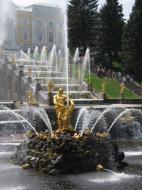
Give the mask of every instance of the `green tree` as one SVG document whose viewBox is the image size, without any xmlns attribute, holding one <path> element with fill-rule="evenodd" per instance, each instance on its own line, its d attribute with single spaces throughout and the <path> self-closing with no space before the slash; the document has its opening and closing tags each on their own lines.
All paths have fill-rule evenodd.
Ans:
<svg viewBox="0 0 142 190">
<path fill-rule="evenodd" d="M 73 50 L 77 47 L 78 47 L 83 50 L 83 53 L 85 51 L 87 47 L 90 47 L 91 49 L 95 49 L 96 45 L 96 41 L 98 34 L 98 14 L 97 10 L 98 6 L 98 0 L 70 0 L 69 2 L 68 11 L 68 15 L 69 21 L 68 19 L 69 33 L 69 45 L 72 50 Z"/>
<path fill-rule="evenodd" d="M 131 14 L 126 26 L 124 39 L 125 43 L 124 54 L 124 60 L 126 64 L 128 71 L 133 73 L 135 77 L 136 80 L 141 81 L 142 81 L 142 1 L 140 0 L 135 0 L 135 3 Z"/>
<path fill-rule="evenodd" d="M 123 23 L 124 25 L 123 12 L 122 5 L 119 4 L 118 0 L 106 0 L 106 2 L 100 11 L 101 24 L 100 37 L 100 56 L 103 58 L 105 65 L 111 67 L 113 62 L 114 61 L 118 61 L 120 57 L 121 49 L 121 45 L 123 33 Z"/>
</svg>

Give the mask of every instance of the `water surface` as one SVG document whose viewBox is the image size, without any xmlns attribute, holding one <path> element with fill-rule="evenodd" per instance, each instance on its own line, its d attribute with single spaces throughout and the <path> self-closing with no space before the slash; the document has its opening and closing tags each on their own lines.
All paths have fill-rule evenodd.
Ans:
<svg viewBox="0 0 142 190">
<path fill-rule="evenodd" d="M 18 145 L 12 146 L 15 145 L 11 143 L 8 148 L 4 149 L 5 145 L 1 143 L 0 154 L 0 190 L 126 190 L 124 189 L 133 190 L 142 190 L 142 151 L 138 150 L 126 150 L 126 157 L 125 161 L 129 162 L 129 166 L 122 171 L 117 172 L 104 172 L 96 173 L 96 172 L 81 174 L 74 175 L 52 176 L 48 176 L 42 175 L 33 171 L 27 171 L 23 170 L 18 166 L 12 165 L 10 158 L 13 153 L 12 147 L 16 147 Z"/>
</svg>

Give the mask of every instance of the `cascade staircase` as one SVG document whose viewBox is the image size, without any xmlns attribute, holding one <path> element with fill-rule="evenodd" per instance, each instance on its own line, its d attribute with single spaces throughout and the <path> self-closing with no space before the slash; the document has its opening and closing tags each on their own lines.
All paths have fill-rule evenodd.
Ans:
<svg viewBox="0 0 142 190">
<path fill-rule="evenodd" d="M 130 81 L 126 81 L 125 83 L 126 87 L 136 94 L 136 95 L 141 96 L 142 96 L 142 87 L 139 86 L 136 82 Z"/>
</svg>

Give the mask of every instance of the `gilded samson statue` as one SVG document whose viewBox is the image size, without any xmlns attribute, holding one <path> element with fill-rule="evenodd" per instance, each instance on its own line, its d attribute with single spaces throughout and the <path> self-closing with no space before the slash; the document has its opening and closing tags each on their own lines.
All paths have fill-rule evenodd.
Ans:
<svg viewBox="0 0 142 190">
<path fill-rule="evenodd" d="M 74 108 L 74 104 L 73 100 L 69 100 L 69 106 L 65 106 L 66 100 L 67 100 L 67 96 L 64 93 L 62 88 L 61 87 L 58 91 L 58 94 L 54 96 L 54 102 L 56 109 L 56 113 L 58 122 L 58 126 L 59 130 L 63 131 L 66 130 L 72 130 L 71 122 L 71 118 Z"/>
</svg>

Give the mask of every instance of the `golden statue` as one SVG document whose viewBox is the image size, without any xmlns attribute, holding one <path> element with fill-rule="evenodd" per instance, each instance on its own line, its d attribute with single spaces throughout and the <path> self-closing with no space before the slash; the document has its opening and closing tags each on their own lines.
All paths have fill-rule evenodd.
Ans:
<svg viewBox="0 0 142 190">
<path fill-rule="evenodd" d="M 11 62 L 14 66 L 16 64 L 16 60 L 15 56 L 12 56 Z"/>
<path fill-rule="evenodd" d="M 128 124 L 126 123 L 130 123 L 134 121 L 135 121 L 136 117 L 133 117 L 131 113 L 128 113 L 124 116 L 120 118 L 122 119 L 120 119 L 122 123 L 126 124 L 124 123 Z"/>
<path fill-rule="evenodd" d="M 31 91 L 27 91 L 27 95 L 28 103 L 29 106 L 38 106 L 39 105 L 37 101 L 35 99 Z"/>
<path fill-rule="evenodd" d="M 105 81 L 103 81 L 102 86 L 102 92 L 105 93 L 106 92 L 106 88 L 107 82 Z"/>
<path fill-rule="evenodd" d="M 120 92 L 121 98 L 124 98 L 124 94 L 126 87 L 123 81 L 120 86 Z"/>
<path fill-rule="evenodd" d="M 108 99 L 106 91 L 107 81 L 103 81 L 102 86 L 102 95 L 104 100 L 107 100 Z"/>
<path fill-rule="evenodd" d="M 69 102 L 69 106 L 66 107 L 65 104 L 65 102 L 67 99 L 66 95 L 63 93 L 63 89 L 61 88 L 60 88 L 57 95 L 54 96 L 54 103 L 56 107 L 56 112 L 58 123 L 58 127 L 60 131 L 61 129 L 61 131 L 69 129 L 70 130 L 72 129 L 71 122 L 71 118 L 74 108 L 74 104 L 73 100 L 70 100 Z"/>
<path fill-rule="evenodd" d="M 105 132 L 101 133 L 97 132 L 99 133 L 96 133 L 96 136 L 100 138 L 106 138 L 110 135 L 109 134 Z"/>
<path fill-rule="evenodd" d="M 103 171 L 106 169 L 100 164 L 98 164 L 96 168 L 97 173 L 98 172 Z"/>
<path fill-rule="evenodd" d="M 52 93 L 54 85 L 53 81 L 49 81 L 48 85 L 48 89 L 47 87 L 48 90 L 48 93 Z"/>
<path fill-rule="evenodd" d="M 31 78 L 32 76 L 32 68 L 30 66 L 28 69 L 28 77 Z"/>
</svg>

